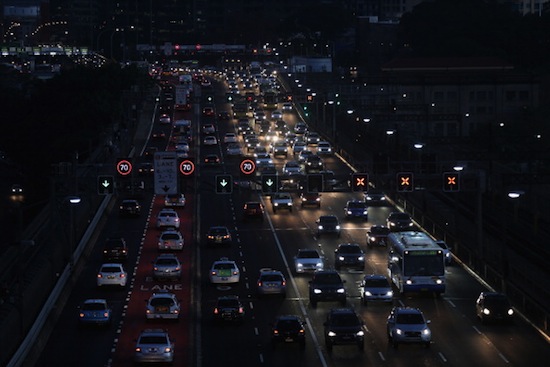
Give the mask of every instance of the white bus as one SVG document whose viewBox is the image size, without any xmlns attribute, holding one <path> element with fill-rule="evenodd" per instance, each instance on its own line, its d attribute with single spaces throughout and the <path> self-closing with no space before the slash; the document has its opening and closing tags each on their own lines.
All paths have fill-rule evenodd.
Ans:
<svg viewBox="0 0 550 367">
<path fill-rule="evenodd" d="M 423 232 L 411 231 L 397 232 L 388 234 L 388 275 L 401 293 L 412 292 L 433 292 L 439 295 L 445 292 L 446 281 L 445 280 L 445 261 L 443 251 L 430 236 Z"/>
</svg>

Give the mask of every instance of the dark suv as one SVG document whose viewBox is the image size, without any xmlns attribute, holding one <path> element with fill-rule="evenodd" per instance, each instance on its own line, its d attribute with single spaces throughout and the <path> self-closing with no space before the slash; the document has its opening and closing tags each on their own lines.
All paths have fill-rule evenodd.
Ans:
<svg viewBox="0 0 550 367">
<path fill-rule="evenodd" d="M 315 271 L 311 281 L 309 281 L 309 298 L 312 307 L 316 307 L 319 300 L 320 301 L 339 301 L 343 307 L 346 305 L 346 291 L 344 287 L 345 280 L 342 280 L 338 272 L 331 270 Z"/>
<path fill-rule="evenodd" d="M 298 343 L 301 349 L 305 349 L 305 323 L 298 316 L 292 315 L 284 315 L 278 317 L 272 326 L 272 336 L 271 341 L 273 346 L 280 342 L 286 343 L 293 342 Z"/>
<path fill-rule="evenodd" d="M 344 344 L 356 344 L 359 350 L 364 350 L 364 336 L 363 323 L 352 308 L 342 308 L 340 309 L 332 309 L 330 310 L 324 323 L 325 344 L 328 351 L 332 351 L 333 345 Z"/>
<path fill-rule="evenodd" d="M 264 209 L 263 205 L 259 202 L 247 202 L 244 204 L 243 211 L 243 219 L 246 220 L 250 218 L 257 218 L 263 221 L 264 217 Z"/>
<path fill-rule="evenodd" d="M 365 264 L 364 252 L 363 251 L 358 244 L 348 243 L 343 244 L 339 244 L 335 252 L 335 260 L 334 258 L 335 269 L 339 270 L 342 266 L 347 267 L 351 267 L 355 268 L 359 270 L 364 270 Z"/>
<path fill-rule="evenodd" d="M 124 238 L 110 238 L 106 240 L 103 251 L 103 257 L 105 261 L 125 261 L 128 256 L 128 248 L 126 242 Z"/>
</svg>

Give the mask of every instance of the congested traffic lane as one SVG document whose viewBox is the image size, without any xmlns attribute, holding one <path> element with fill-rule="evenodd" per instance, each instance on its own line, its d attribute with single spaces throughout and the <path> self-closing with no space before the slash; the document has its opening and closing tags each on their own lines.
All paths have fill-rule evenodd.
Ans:
<svg viewBox="0 0 550 367">
<path fill-rule="evenodd" d="M 458 265 L 447 269 L 448 288 L 446 294 L 439 299 L 429 295 L 396 295 L 394 304 L 419 307 L 432 322 L 430 326 L 434 336 L 431 348 L 427 349 L 414 345 L 400 347 L 398 351 L 388 347 L 386 321 L 391 306 L 382 304 L 365 307 L 359 303 L 359 284 L 362 274 L 351 271 L 341 271 L 349 294 L 348 305 L 353 306 L 365 320 L 367 328 L 367 349 L 362 355 L 352 347 L 345 346 L 337 348 L 329 355 L 324 349 L 322 324 L 329 309 L 339 305 L 330 303 L 322 303 L 315 309 L 309 308 L 307 296 L 307 276 L 292 278 L 290 269 L 284 269 L 288 281 L 297 285 L 297 289 L 294 309 L 299 313 L 305 311 L 304 317 L 309 320 L 311 337 L 321 343 L 318 347 L 322 356 L 308 361 L 317 365 L 319 360 L 330 365 L 357 365 L 367 363 L 378 365 L 388 364 L 397 366 L 415 364 L 428 366 L 433 365 L 499 365 L 515 358 L 520 366 L 527 356 L 522 353 L 512 357 L 519 350 L 529 347 L 524 343 L 518 343 L 524 346 L 519 348 L 508 345 L 506 334 L 515 330 L 518 326 L 499 328 L 505 332 L 501 335 L 487 334 L 496 338 L 496 342 L 489 340 L 473 315 L 473 304 L 483 287 Z M 283 265 L 292 264 L 292 258 L 296 251 L 297 244 L 320 248 L 327 257 L 327 263 L 332 264 L 332 254 L 339 242 L 358 242 L 368 255 L 365 273 L 387 274 L 387 250 L 383 248 L 368 249 L 365 245 L 365 232 L 373 224 L 384 224 L 391 207 L 369 207 L 369 222 L 343 221 L 343 209 L 345 202 L 355 195 L 349 193 L 324 193 L 321 211 L 311 208 L 291 213 L 279 210 L 276 215 L 270 210 L 268 197 L 263 198 L 267 208 L 267 215 L 273 224 L 275 246 L 280 245 L 286 261 Z M 344 229 L 341 239 L 317 239 L 312 230 L 315 220 L 323 210 L 338 215 L 343 222 Z M 247 242 L 262 243 L 262 251 L 270 251 L 264 247 L 272 243 L 265 231 L 261 231 L 261 237 L 253 237 L 259 233 L 255 231 L 243 232 L 236 228 L 241 238 L 246 235 Z M 346 167 L 335 159 L 324 159 L 332 170 L 340 171 Z M 262 354 L 264 363 L 270 365 L 272 356 L 280 356 L 280 350 Z M 527 340 L 535 340 L 536 336 L 524 325 L 519 326 L 528 335 Z M 301 364 L 302 359 L 287 358 L 284 362 L 293 365 L 294 360 Z M 285 160 L 275 158 L 275 163 L 279 171 Z M 310 218 L 302 217 L 307 211 L 315 212 Z M 285 309 L 288 300 L 281 303 L 280 309 Z M 262 308 L 261 304 L 253 307 L 258 313 Z M 254 259 L 263 259 L 261 253 L 255 254 Z M 267 312 L 267 319 L 272 318 L 273 313 Z M 229 166 L 228 171 L 235 171 L 235 167 Z M 259 260 L 256 269 L 263 266 Z M 263 334 L 269 337 L 269 328 Z M 465 346 L 456 345 L 458 340 Z M 270 257 L 270 262 L 277 261 Z M 538 346 L 543 347 L 538 339 Z"/>
</svg>

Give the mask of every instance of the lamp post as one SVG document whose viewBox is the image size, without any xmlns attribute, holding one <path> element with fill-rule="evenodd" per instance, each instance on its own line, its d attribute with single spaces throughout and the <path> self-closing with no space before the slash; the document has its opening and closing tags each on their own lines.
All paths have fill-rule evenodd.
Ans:
<svg viewBox="0 0 550 367">
<path fill-rule="evenodd" d="M 74 253 L 76 245 L 75 232 L 75 218 L 74 207 L 81 202 L 81 198 L 77 196 L 71 196 L 67 198 L 68 204 L 69 202 L 70 216 L 69 240 L 69 266 L 72 271 L 74 264 Z"/>
</svg>

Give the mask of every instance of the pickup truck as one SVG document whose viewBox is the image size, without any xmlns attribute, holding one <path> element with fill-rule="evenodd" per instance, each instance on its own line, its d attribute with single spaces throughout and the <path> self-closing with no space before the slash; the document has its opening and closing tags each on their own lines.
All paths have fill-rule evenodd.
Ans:
<svg viewBox="0 0 550 367">
<path fill-rule="evenodd" d="M 292 211 L 293 202 L 291 194 L 289 193 L 276 193 L 271 196 L 271 200 L 273 211 L 275 214 L 278 209 L 288 209 L 291 213 Z"/>
</svg>

